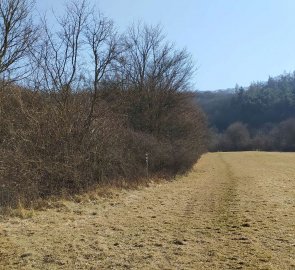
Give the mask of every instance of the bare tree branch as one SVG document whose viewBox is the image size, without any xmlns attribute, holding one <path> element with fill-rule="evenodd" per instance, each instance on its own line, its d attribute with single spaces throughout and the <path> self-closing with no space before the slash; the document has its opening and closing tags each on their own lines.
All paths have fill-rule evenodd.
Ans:
<svg viewBox="0 0 295 270">
<path fill-rule="evenodd" d="M 114 29 L 113 22 L 105 17 L 100 13 L 96 14 L 92 13 L 89 19 L 85 32 L 86 43 L 91 50 L 91 58 L 93 66 L 92 69 L 93 75 L 93 96 L 92 96 L 90 109 L 87 121 L 86 122 L 86 126 L 90 127 L 94 111 L 94 107 L 97 99 L 101 80 L 105 78 L 112 69 L 112 63 L 118 58 L 119 52 L 119 46 L 118 42 L 117 35 Z"/>
<path fill-rule="evenodd" d="M 124 76 L 124 80 L 133 85 L 139 90 L 153 91 L 155 89 L 164 91 L 169 90 L 171 91 L 186 90 L 189 84 L 193 71 L 193 65 L 190 54 L 185 49 L 181 50 L 176 50 L 173 44 L 166 42 L 160 26 L 150 26 L 139 24 L 130 27 L 124 39 L 125 52 L 122 55 L 123 60 L 120 68 Z"/>
<path fill-rule="evenodd" d="M 79 60 L 82 55 L 83 38 L 82 34 L 86 27 L 89 14 L 88 5 L 86 0 L 81 1 L 73 0 L 66 5 L 65 15 L 58 19 L 59 30 L 54 33 L 50 30 L 46 19 L 43 20 L 43 27 L 44 31 L 43 36 L 37 50 L 34 53 L 34 61 L 39 70 L 42 75 L 43 83 L 39 81 L 43 90 L 59 93 L 62 103 L 66 103 L 71 91 L 77 89 L 79 85 L 79 72 L 78 68 L 80 64 Z"/>
<path fill-rule="evenodd" d="M 1 0 L 0 3 L 0 76 L 2 80 L 19 80 L 29 73 L 27 69 L 29 61 L 26 59 L 28 56 L 30 48 L 35 42 L 37 37 L 37 28 L 33 25 L 30 13 L 33 6 L 33 1 L 29 0 Z"/>
</svg>

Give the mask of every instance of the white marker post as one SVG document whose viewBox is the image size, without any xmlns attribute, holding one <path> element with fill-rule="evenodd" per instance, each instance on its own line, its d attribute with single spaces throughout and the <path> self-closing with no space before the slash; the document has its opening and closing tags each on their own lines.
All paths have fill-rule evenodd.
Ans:
<svg viewBox="0 0 295 270">
<path fill-rule="evenodd" d="M 145 154 L 146 162 L 146 175 L 148 179 L 149 177 L 149 153 L 147 153 Z"/>
</svg>

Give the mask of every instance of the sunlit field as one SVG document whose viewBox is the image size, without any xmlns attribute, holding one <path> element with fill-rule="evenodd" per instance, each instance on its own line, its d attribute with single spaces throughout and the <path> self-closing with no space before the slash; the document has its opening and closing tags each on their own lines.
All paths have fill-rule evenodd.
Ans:
<svg viewBox="0 0 295 270">
<path fill-rule="evenodd" d="M 172 182 L 164 182 L 130 191 L 109 190 L 108 199 L 95 194 L 85 195 L 75 201 L 61 201 L 50 204 L 51 208 L 45 207 L 42 211 L 36 210 L 28 216 L 6 218 L 0 222 L 0 269 L 293 269 L 295 264 L 295 153 L 237 152 L 235 153 L 214 153 L 205 155 L 187 176 L 177 178 Z"/>
</svg>

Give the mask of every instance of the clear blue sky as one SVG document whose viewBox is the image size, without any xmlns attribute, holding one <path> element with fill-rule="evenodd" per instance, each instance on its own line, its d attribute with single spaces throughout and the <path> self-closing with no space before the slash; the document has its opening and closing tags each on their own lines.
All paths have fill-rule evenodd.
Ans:
<svg viewBox="0 0 295 270">
<path fill-rule="evenodd" d="M 290 72 L 295 70 L 295 0 L 290 0 L 88 0 L 97 6 L 105 15 L 113 19 L 119 29 L 123 31 L 131 22 L 140 20 L 144 22 L 156 24 L 161 22 L 168 39 L 174 42 L 179 48 L 186 47 L 192 54 L 198 68 L 194 80 L 196 89 L 203 90 L 210 90 L 231 88 L 238 84 L 245 87 L 254 81 L 268 80 L 268 76 L 277 76 L 285 71 Z M 63 10 L 63 0 L 36 0 L 38 9 L 41 13 L 52 8 L 58 13 Z"/>
</svg>

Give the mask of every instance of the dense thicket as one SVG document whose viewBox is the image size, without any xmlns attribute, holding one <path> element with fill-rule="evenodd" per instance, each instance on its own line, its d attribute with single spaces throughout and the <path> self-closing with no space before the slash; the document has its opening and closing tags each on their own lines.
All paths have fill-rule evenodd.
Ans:
<svg viewBox="0 0 295 270">
<path fill-rule="evenodd" d="M 254 150 L 258 149 L 262 150 L 295 151 L 295 138 L 294 134 L 295 126 L 295 73 L 291 74 L 285 74 L 275 78 L 271 78 L 266 82 L 252 83 L 249 88 L 236 87 L 236 89 L 224 91 L 198 93 L 198 101 L 201 105 L 206 113 L 211 124 L 213 136 L 212 143 L 212 150 L 224 150 L 228 151 L 239 150 Z"/>
<path fill-rule="evenodd" d="M 84 191 L 98 184 L 136 181 L 147 176 L 146 165 L 146 153 L 149 153 L 149 176 L 159 175 L 170 176 L 188 171 L 206 149 L 206 124 L 203 114 L 193 101 L 190 90 L 190 79 L 193 69 L 190 54 L 185 50 L 177 50 L 174 45 L 167 42 L 159 26 L 133 25 L 124 34 L 118 35 L 112 21 L 90 8 L 86 1 L 72 1 L 67 4 L 64 16 L 58 19 L 56 28 L 50 28 L 44 18 L 41 27 L 34 26 L 30 17 L 31 1 L 2 0 L 0 4 L 0 80 L 0 204 L 16 204 L 19 200 L 28 203 L 32 200 L 54 194 L 70 193 Z M 17 44 L 13 41 L 17 38 Z"/>
</svg>

